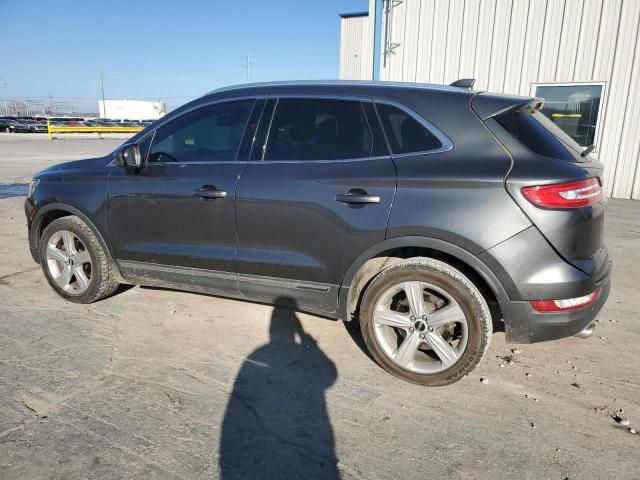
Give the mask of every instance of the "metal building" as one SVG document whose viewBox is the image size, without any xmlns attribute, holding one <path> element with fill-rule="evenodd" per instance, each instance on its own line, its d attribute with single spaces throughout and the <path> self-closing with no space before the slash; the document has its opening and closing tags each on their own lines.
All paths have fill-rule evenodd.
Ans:
<svg viewBox="0 0 640 480">
<path fill-rule="evenodd" d="M 369 13 L 343 15 L 341 20 L 340 79 L 371 79 L 448 84 L 460 78 L 477 78 L 474 89 L 545 97 L 544 113 L 583 146 L 596 145 L 594 153 L 605 165 L 605 185 L 608 196 L 640 200 L 640 0 L 369 0 Z"/>
</svg>

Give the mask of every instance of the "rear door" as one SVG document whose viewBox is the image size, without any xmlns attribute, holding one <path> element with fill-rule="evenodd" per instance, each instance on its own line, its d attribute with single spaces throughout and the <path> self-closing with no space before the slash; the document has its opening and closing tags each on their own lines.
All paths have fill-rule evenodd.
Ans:
<svg viewBox="0 0 640 480">
<path fill-rule="evenodd" d="M 271 302 L 282 296 L 293 298 L 301 309 L 329 313 L 336 310 L 338 289 L 346 269 L 368 246 L 384 240 L 386 228 L 396 184 L 395 170 L 387 150 L 385 141 L 370 101 L 326 98 L 283 98 L 271 100 L 263 115 L 264 137 L 257 140 L 252 153 L 253 160 L 243 172 L 238 185 L 237 200 L 237 220 L 238 250 L 236 262 L 240 292 L 251 298 Z"/>
<path fill-rule="evenodd" d="M 124 273 L 134 275 L 167 276 L 168 271 L 173 273 L 188 283 L 204 282 L 214 288 L 237 290 L 233 261 L 236 251 L 235 220 L 235 193 L 237 180 L 246 163 L 246 158 L 237 158 L 243 137 L 264 102 L 248 99 L 213 104 L 183 115 L 158 128 L 153 137 L 146 163 L 139 173 L 117 168 L 110 178 L 108 201 L 109 236 L 116 256 Z"/>
</svg>

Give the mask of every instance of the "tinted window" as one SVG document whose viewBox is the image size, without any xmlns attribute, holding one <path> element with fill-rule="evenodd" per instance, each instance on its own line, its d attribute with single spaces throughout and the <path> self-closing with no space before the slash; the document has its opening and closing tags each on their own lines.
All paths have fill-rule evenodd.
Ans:
<svg viewBox="0 0 640 480">
<path fill-rule="evenodd" d="M 540 156 L 565 160 L 574 160 L 565 147 L 566 143 L 560 142 L 562 141 L 552 133 L 556 133 L 565 137 L 567 136 L 556 127 L 551 121 L 538 111 L 530 109 L 522 109 L 518 110 L 510 110 L 496 117 L 499 123 L 530 150 Z M 565 141 L 571 142 L 576 148 L 580 149 L 569 137 Z M 553 131 L 558 129 L 558 133 Z"/>
<path fill-rule="evenodd" d="M 331 160 L 369 157 L 371 153 L 373 144 L 371 133 L 360 102 L 343 100 L 315 99 L 280 99 L 277 104 L 270 130 L 264 160 Z"/>
<path fill-rule="evenodd" d="M 252 99 L 246 101 L 228 102 L 206 107 L 180 117 L 159 128 L 156 132 L 149 156 L 149 161 L 203 162 L 212 161 L 234 161 L 254 102 Z"/>
<path fill-rule="evenodd" d="M 377 115 L 372 102 L 363 102 L 362 104 L 368 124 L 373 136 L 373 143 L 371 155 L 374 156 L 383 156 L 389 154 L 384 135 Z"/>
<path fill-rule="evenodd" d="M 392 153 L 397 154 L 428 151 L 438 149 L 442 147 L 442 143 L 423 125 L 409 114 L 397 107 L 385 104 L 377 104 L 377 107 L 383 127 L 386 133 Z"/>
</svg>

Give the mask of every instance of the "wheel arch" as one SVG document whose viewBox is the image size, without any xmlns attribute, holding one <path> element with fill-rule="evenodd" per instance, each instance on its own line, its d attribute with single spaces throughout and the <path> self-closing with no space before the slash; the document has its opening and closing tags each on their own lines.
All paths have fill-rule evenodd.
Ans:
<svg viewBox="0 0 640 480">
<path fill-rule="evenodd" d="M 76 216 L 84 222 L 95 235 L 109 259 L 114 260 L 108 244 L 100 231 L 87 215 L 77 208 L 67 204 L 57 202 L 51 203 L 39 208 L 33 220 L 29 231 L 31 248 L 32 254 L 37 262 L 40 263 L 40 256 L 39 247 L 40 239 L 45 228 L 54 220 L 68 216 Z"/>
<path fill-rule="evenodd" d="M 408 258 L 419 257 L 429 257 L 444 261 L 461 271 L 472 281 L 485 297 L 490 305 L 494 319 L 499 321 L 502 317 L 499 304 L 509 300 L 507 293 L 499 279 L 479 258 L 463 248 L 449 242 L 434 238 L 415 236 L 406 236 L 387 239 L 370 247 L 354 260 L 344 275 L 339 293 L 338 304 L 338 317 L 347 321 L 351 320 L 358 310 L 365 289 L 372 279 L 383 269 Z"/>
</svg>

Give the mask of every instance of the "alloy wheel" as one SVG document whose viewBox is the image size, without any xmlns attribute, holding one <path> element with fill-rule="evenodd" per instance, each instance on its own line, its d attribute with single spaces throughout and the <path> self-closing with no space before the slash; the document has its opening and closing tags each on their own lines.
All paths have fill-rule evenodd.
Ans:
<svg viewBox="0 0 640 480">
<path fill-rule="evenodd" d="M 88 288 L 90 284 L 92 276 L 92 262 L 91 257 L 84 243 L 73 232 L 66 230 L 61 230 L 56 232 L 49 238 L 46 248 L 46 254 L 47 267 L 52 278 L 61 290 L 73 295 L 79 295 L 85 292 Z"/>
<path fill-rule="evenodd" d="M 451 295 L 435 285 L 418 281 L 411 281 L 395 285 L 386 290 L 377 301 L 373 317 L 375 337 L 378 343 L 388 357 L 399 366 L 414 373 L 425 374 L 438 373 L 451 367 L 462 357 L 468 341 L 468 324 L 463 310 Z"/>
</svg>

